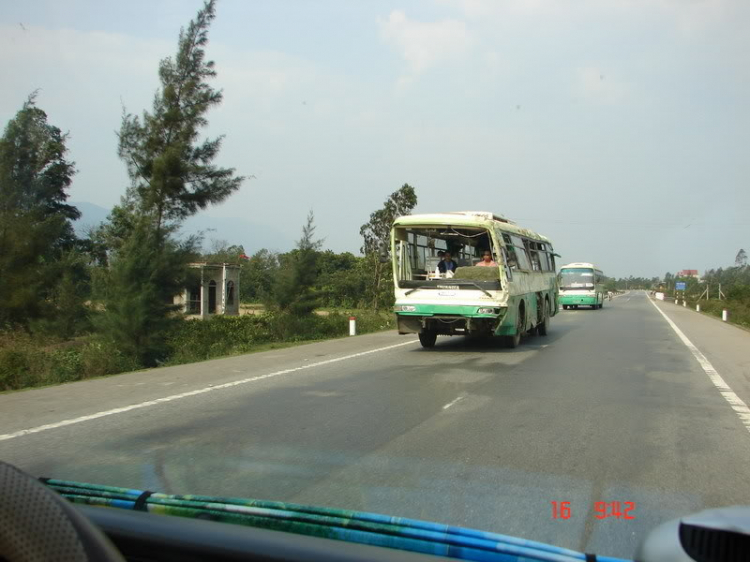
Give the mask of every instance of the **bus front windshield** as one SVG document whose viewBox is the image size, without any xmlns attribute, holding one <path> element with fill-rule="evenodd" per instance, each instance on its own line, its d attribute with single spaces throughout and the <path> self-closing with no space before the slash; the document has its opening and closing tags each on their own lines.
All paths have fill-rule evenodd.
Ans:
<svg viewBox="0 0 750 562">
<path fill-rule="evenodd" d="M 594 288 L 594 271 L 589 268 L 569 268 L 561 270 L 559 283 L 562 290 Z"/>
<path fill-rule="evenodd" d="M 478 228 L 443 226 L 434 227 L 411 227 L 397 228 L 395 232 L 397 263 L 397 279 L 401 287 L 425 284 L 433 284 L 446 277 L 454 279 L 458 282 L 462 279 L 498 282 L 499 278 L 498 257 L 490 234 L 486 229 Z M 483 253 L 488 250 L 492 253 L 494 267 L 476 267 L 482 260 Z M 438 266 L 446 253 L 450 256 L 451 265 L 447 272 Z"/>
</svg>

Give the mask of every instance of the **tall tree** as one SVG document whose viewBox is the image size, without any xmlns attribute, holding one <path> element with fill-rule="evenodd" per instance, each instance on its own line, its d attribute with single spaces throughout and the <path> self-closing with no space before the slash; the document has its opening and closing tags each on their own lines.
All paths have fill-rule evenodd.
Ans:
<svg viewBox="0 0 750 562">
<path fill-rule="evenodd" d="M 156 232 L 148 221 L 140 221 L 116 252 L 109 267 L 99 271 L 98 296 L 105 305 L 105 313 L 95 317 L 97 333 L 109 341 L 127 357 L 145 366 L 154 366 L 168 355 L 168 337 L 174 325 L 182 320 L 175 313 L 177 308 L 173 304 L 173 296 L 185 288 L 188 280 L 188 271 L 185 264 L 195 256 L 195 243 L 178 243 Z"/>
<path fill-rule="evenodd" d="M 744 249 L 740 249 L 737 254 L 735 260 L 735 265 L 739 267 L 742 267 L 747 265 L 747 254 Z"/>
<path fill-rule="evenodd" d="M 119 137 L 119 156 L 125 161 L 132 184 L 126 197 L 135 203 L 138 212 L 149 217 L 158 234 L 167 223 L 179 222 L 211 204 L 219 203 L 239 188 L 245 178 L 235 175 L 234 168 L 222 168 L 212 164 L 220 150 L 223 136 L 199 142 L 200 128 L 207 126 L 206 112 L 222 102 L 222 92 L 211 87 L 208 81 L 216 76 L 214 62 L 205 60 L 205 47 L 208 42 L 208 30 L 215 17 L 215 0 L 208 0 L 187 27 L 180 30 L 177 57 L 162 60 L 159 67 L 160 89 L 155 97 L 151 114 L 144 111 L 142 118 L 124 113 Z"/>
<path fill-rule="evenodd" d="M 388 297 L 384 294 L 384 289 L 390 290 L 391 268 L 390 263 L 385 263 L 380 257 L 389 255 L 390 230 L 394 221 L 401 216 L 410 214 L 417 203 L 417 196 L 413 187 L 405 183 L 400 189 L 390 195 L 384 203 L 383 207 L 370 215 L 370 220 L 361 227 L 360 233 L 363 238 L 363 245 L 361 250 L 372 273 L 369 290 L 373 308 L 377 310 Z"/>
<path fill-rule="evenodd" d="M 318 276 L 317 256 L 323 241 L 315 239 L 314 213 L 310 211 L 300 239 L 295 250 L 283 256 L 281 267 L 278 271 L 271 294 L 271 304 L 282 310 L 297 316 L 302 316 L 312 313 L 319 303 L 315 287 Z"/>
<path fill-rule="evenodd" d="M 74 163 L 67 159 L 66 135 L 58 128 L 48 123 L 46 113 L 35 105 L 36 94 L 32 94 L 15 117 L 7 125 L 0 141 L 0 277 L 5 295 L 0 301 L 0 322 L 27 325 L 29 321 L 42 316 L 46 305 L 57 284 L 59 271 L 54 265 L 76 242 L 71 222 L 81 215 L 76 208 L 67 204 L 68 190 L 75 172 Z"/>
<path fill-rule="evenodd" d="M 215 16 L 215 0 L 207 0 L 187 28 L 180 31 L 176 57 L 162 60 L 159 67 L 160 88 L 155 97 L 151 113 L 144 111 L 141 118 L 125 112 L 119 134 L 119 155 L 126 164 L 131 183 L 120 206 L 116 207 L 100 239 L 107 242 L 110 253 L 102 291 L 106 313 L 100 321 L 101 333 L 114 340 L 131 356 L 146 365 L 152 365 L 166 350 L 169 329 L 175 310 L 170 300 L 181 290 L 188 278 L 187 262 L 195 257 L 198 241 L 195 237 L 179 243 L 174 236 L 183 220 L 208 206 L 222 201 L 239 188 L 244 178 L 236 175 L 234 169 L 217 167 L 213 162 L 218 155 L 223 137 L 199 141 L 200 131 L 207 123 L 207 111 L 221 102 L 223 94 L 207 83 L 216 76 L 213 61 L 206 61 L 205 54 L 209 27 Z"/>
</svg>

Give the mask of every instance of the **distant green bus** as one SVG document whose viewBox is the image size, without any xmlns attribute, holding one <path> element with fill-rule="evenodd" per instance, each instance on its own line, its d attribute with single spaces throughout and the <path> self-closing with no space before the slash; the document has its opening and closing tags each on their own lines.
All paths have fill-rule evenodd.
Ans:
<svg viewBox="0 0 750 562">
<path fill-rule="evenodd" d="M 591 263 L 576 262 L 568 264 L 562 267 L 558 276 L 559 294 L 559 303 L 565 309 L 572 308 L 576 309 L 580 306 L 589 306 L 594 309 L 599 309 L 603 307 L 606 291 L 604 287 L 604 276 L 601 270 Z"/>
</svg>

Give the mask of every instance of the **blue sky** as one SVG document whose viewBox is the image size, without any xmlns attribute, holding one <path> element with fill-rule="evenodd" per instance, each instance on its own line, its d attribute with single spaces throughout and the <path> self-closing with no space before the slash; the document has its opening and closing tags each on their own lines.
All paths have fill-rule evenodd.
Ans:
<svg viewBox="0 0 750 562">
<path fill-rule="evenodd" d="M 501 213 L 550 237 L 565 261 L 596 261 L 609 275 L 660 275 L 668 271 L 730 265 L 740 246 L 750 250 L 750 157 L 750 69 L 746 62 L 750 36 L 745 32 L 750 6 L 746 1 L 654 0 L 480 0 L 356 1 L 220 0 L 207 51 L 219 70 L 215 85 L 224 89 L 225 103 L 209 115 L 208 135 L 226 134 L 220 162 L 254 178 L 224 204 L 204 212 L 215 219 L 241 218 L 254 224 L 247 232 L 279 232 L 280 249 L 297 237 L 307 211 L 312 208 L 327 248 L 358 251 L 359 227 L 387 196 L 407 181 L 416 187 L 420 202 L 417 211 L 488 210 Z M 119 127 L 122 104 L 135 113 L 148 108 L 157 85 L 157 61 L 174 53 L 178 31 L 198 11 L 198 0 L 115 1 L 28 1 L 0 4 L 0 62 L 5 73 L 0 95 L 0 122 L 11 118 L 31 90 L 41 88 L 38 104 L 47 111 L 51 122 L 70 132 L 70 153 L 79 170 L 70 199 L 108 207 L 117 202 L 128 181 L 117 157 L 115 132 Z M 259 237 L 233 232 L 231 241 L 256 251 Z"/>
</svg>

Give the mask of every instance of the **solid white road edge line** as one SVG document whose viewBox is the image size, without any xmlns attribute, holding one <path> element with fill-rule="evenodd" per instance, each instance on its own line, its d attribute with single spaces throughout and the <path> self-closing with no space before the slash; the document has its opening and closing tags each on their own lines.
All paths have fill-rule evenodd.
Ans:
<svg viewBox="0 0 750 562">
<path fill-rule="evenodd" d="M 750 432 L 750 409 L 747 405 L 728 385 L 705 356 L 685 335 L 669 317 L 649 298 L 648 300 L 665 319 L 685 345 L 686 345 L 715 386 L 736 413 L 747 430 Z"/>
<path fill-rule="evenodd" d="M 234 387 L 295 372 L 364 356 L 416 343 L 419 340 L 409 340 L 411 341 L 396 344 L 310 364 L 222 384 L 216 385 L 127 406 L 99 412 L 92 414 L 26 429 L 7 434 L 0 434 L 0 441 L 8 440 L 27 435 L 76 424 L 104 417 L 123 413 L 160 404 L 174 401 L 215 391 Z"/>
</svg>

